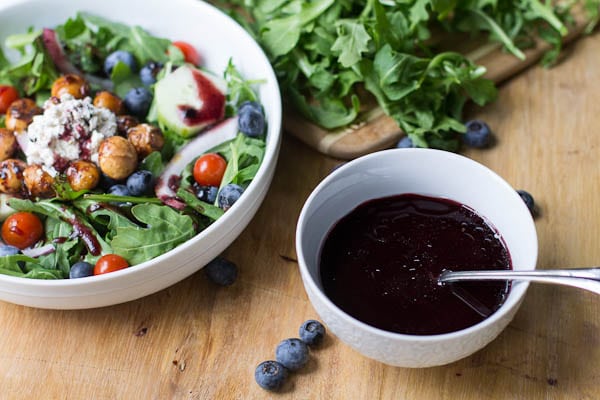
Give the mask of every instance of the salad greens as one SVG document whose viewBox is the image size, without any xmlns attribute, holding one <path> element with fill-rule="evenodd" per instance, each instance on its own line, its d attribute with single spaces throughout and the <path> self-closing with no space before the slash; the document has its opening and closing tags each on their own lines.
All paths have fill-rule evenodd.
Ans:
<svg viewBox="0 0 600 400">
<path fill-rule="evenodd" d="M 359 120 L 372 98 L 406 132 L 417 146 L 457 150 L 457 134 L 466 130 L 460 118 L 465 102 L 470 99 L 481 106 L 497 97 L 494 85 L 484 78 L 485 70 L 460 54 L 440 51 L 437 46 L 438 40 L 449 32 L 463 33 L 472 36 L 488 35 L 488 40 L 501 43 L 505 50 L 522 60 L 525 56 L 521 49 L 533 44 L 533 38 L 539 36 L 553 46 L 541 61 L 547 66 L 556 61 L 570 18 L 570 6 L 584 4 L 591 19 L 590 28 L 597 22 L 600 8 L 600 0 L 574 0 L 567 5 L 553 7 L 551 3 L 538 0 L 331 0 L 238 0 L 231 2 L 220 2 L 262 45 L 269 55 L 287 99 L 306 118 L 327 129 L 345 127 Z"/>
<path fill-rule="evenodd" d="M 184 208 L 172 208 L 156 197 L 119 196 L 96 190 L 73 190 L 65 179 L 58 174 L 54 182 L 55 197 L 48 199 L 36 199 L 10 198 L 9 204 L 14 210 L 33 212 L 43 219 L 45 241 L 34 248 L 39 253 L 32 257 L 22 254 L 0 257 L 0 274 L 37 279 L 60 279 L 69 277 L 70 266 L 80 260 L 94 264 L 103 254 L 116 254 L 126 259 L 130 265 L 138 264 L 163 254 L 188 240 L 222 216 L 224 212 L 217 203 L 209 204 L 199 200 L 194 192 L 193 161 L 182 171 L 181 184 L 176 194 Z M 103 63 L 107 55 L 117 50 L 129 51 L 134 55 L 139 66 L 151 61 L 163 63 L 165 68 L 156 78 L 160 79 L 174 68 L 184 64 L 183 53 L 170 40 L 154 37 L 138 26 L 132 27 L 85 13 L 80 13 L 53 29 L 64 51 L 64 59 L 50 53 L 43 31 L 30 30 L 26 33 L 9 36 L 4 46 L 17 51 L 21 59 L 11 64 L 0 48 L 0 84 L 9 84 L 20 90 L 21 95 L 34 97 L 40 105 L 48 98 L 53 81 L 68 69 L 78 71 L 89 81 L 94 91 L 109 88 L 121 96 L 130 88 L 142 86 L 138 74 L 121 61 L 116 64 L 110 76 L 104 76 Z M 240 132 L 235 139 L 221 144 L 209 152 L 219 152 L 228 163 L 222 184 L 235 183 L 245 188 L 256 175 L 265 153 L 265 138 L 250 138 Z M 227 84 L 226 116 L 233 116 L 241 102 L 258 100 L 253 87 L 261 81 L 246 81 L 230 60 L 223 76 Z M 176 151 L 189 141 L 161 126 L 166 144 L 161 151 L 154 151 L 140 161 L 139 168 L 150 171 L 157 178 Z M 151 110 L 145 122 L 157 125 L 155 114 Z"/>
</svg>

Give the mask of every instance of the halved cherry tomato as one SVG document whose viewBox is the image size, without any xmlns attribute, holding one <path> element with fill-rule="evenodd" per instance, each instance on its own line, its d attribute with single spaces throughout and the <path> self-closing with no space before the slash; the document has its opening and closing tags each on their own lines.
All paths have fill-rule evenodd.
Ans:
<svg viewBox="0 0 600 400">
<path fill-rule="evenodd" d="M 219 186 L 224 175 L 227 165 L 226 159 L 215 153 L 208 153 L 198 158 L 194 164 L 193 173 L 194 178 L 197 183 L 204 186 Z"/>
<path fill-rule="evenodd" d="M 182 41 L 176 41 L 171 43 L 180 50 L 183 54 L 186 62 L 190 63 L 196 66 L 200 66 L 202 61 L 201 57 L 195 48 L 190 44 L 186 42 Z"/>
<path fill-rule="evenodd" d="M 44 230 L 41 220 L 34 214 L 29 212 L 16 212 L 8 217 L 3 223 L 1 232 L 2 238 L 6 244 L 14 246 L 20 249 L 24 249 L 33 245 L 42 237 Z"/>
<path fill-rule="evenodd" d="M 94 270 L 94 275 L 98 275 L 108 273 L 127 268 L 129 265 L 127 261 L 122 257 L 118 255 L 114 254 L 108 254 L 99 258 L 95 265 Z"/>
<path fill-rule="evenodd" d="M 7 85 L 0 85 L 0 113 L 3 114 L 7 111 L 11 103 L 19 98 L 19 94 L 17 90 L 13 86 Z"/>
</svg>

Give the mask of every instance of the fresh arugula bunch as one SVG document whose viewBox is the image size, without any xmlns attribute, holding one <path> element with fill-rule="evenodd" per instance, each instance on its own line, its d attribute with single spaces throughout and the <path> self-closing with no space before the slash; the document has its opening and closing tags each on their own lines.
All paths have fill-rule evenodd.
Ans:
<svg viewBox="0 0 600 400">
<path fill-rule="evenodd" d="M 230 13 L 251 32 L 267 52 L 276 71 L 287 100 L 306 118 L 327 129 L 342 128 L 360 120 L 372 99 L 408 134 L 417 146 L 457 150 L 457 132 L 465 132 L 460 116 L 465 102 L 470 99 L 480 105 L 493 100 L 497 94 L 493 83 L 484 78 L 485 70 L 458 53 L 436 51 L 436 38 L 448 32 L 459 32 L 489 36 L 489 40 L 499 42 L 516 57 L 524 58 L 521 47 L 531 44 L 534 35 L 539 35 L 553 45 L 553 50 L 546 55 L 544 62 L 550 65 L 556 58 L 561 45 L 561 38 L 567 31 L 568 9 L 554 10 L 549 4 L 534 0 L 236 0 Z M 584 0 L 591 10 L 598 14 L 598 0 Z"/>
</svg>

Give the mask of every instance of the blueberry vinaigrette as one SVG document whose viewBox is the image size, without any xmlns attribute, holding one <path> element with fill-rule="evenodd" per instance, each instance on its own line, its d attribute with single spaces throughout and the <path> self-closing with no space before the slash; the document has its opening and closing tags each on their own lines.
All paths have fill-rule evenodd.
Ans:
<svg viewBox="0 0 600 400">
<path fill-rule="evenodd" d="M 424 335 L 442 334 L 460 330 L 479 323 L 502 305 L 510 289 L 509 282 L 471 282 L 438 285 L 437 278 L 443 270 L 512 269 L 510 255 L 504 241 L 493 226 L 467 206 L 450 200 L 413 194 L 405 194 L 371 200 L 360 205 L 335 224 L 324 241 L 320 262 L 320 275 L 325 294 L 339 307 L 350 315 L 372 326 L 388 331 L 407 334 Z M 470 306 L 459 297 L 473 299 Z"/>
</svg>

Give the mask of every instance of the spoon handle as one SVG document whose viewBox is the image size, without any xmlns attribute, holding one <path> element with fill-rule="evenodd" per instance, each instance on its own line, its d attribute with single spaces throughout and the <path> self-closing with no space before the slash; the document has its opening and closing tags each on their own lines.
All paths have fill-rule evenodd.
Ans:
<svg viewBox="0 0 600 400">
<path fill-rule="evenodd" d="M 446 270 L 439 275 L 438 282 L 442 284 L 447 282 L 464 281 L 497 280 L 514 280 L 535 282 L 567 285 L 591 291 L 600 295 L 600 268 L 586 268 L 584 269 L 541 270 L 527 271 L 497 270 L 485 271 L 452 271 Z"/>
</svg>

